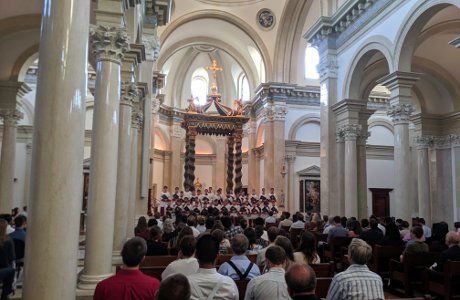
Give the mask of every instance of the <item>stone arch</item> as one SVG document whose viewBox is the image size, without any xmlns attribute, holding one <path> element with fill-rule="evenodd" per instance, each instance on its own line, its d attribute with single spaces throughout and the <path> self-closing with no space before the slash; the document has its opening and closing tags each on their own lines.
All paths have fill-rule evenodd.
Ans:
<svg viewBox="0 0 460 300">
<path fill-rule="evenodd" d="M 221 11 L 209 9 L 205 9 L 185 15 L 171 22 L 166 29 L 161 35 L 160 40 L 164 43 L 172 33 L 179 27 L 189 22 L 203 18 L 221 20 L 233 25 L 246 33 L 249 38 L 253 41 L 261 55 L 265 65 L 265 77 L 267 81 L 272 81 L 273 67 L 270 58 L 269 52 L 262 39 L 254 29 L 246 22 L 237 16 Z"/>
<path fill-rule="evenodd" d="M 289 140 L 295 140 L 298 130 L 304 125 L 310 123 L 320 124 L 320 116 L 316 114 L 308 114 L 301 117 L 294 122 L 289 130 L 288 137 Z"/>
<path fill-rule="evenodd" d="M 382 36 L 374 36 L 363 42 L 362 46 L 357 49 L 356 54 L 352 55 L 354 58 L 349 64 L 345 78 L 345 83 L 343 89 L 343 98 L 360 99 L 366 99 L 375 85 L 376 84 L 376 80 L 393 71 L 391 68 L 394 59 L 391 50 L 393 47 L 391 41 Z M 368 69 L 368 64 L 373 57 L 380 53 L 385 61 L 376 62 Z"/>
<path fill-rule="evenodd" d="M 368 125 L 369 129 L 376 126 L 380 126 L 384 127 L 390 131 L 394 134 L 394 129 L 393 124 L 390 120 L 382 118 L 370 118 L 368 122 Z"/>
<path fill-rule="evenodd" d="M 266 127 L 264 122 L 261 122 L 258 127 L 256 132 L 256 147 L 260 147 L 263 143 L 264 145 L 264 137 L 265 129 Z"/>
<path fill-rule="evenodd" d="M 457 0 L 427 0 L 415 2 L 418 4 L 407 14 L 409 18 L 405 19 L 403 23 L 398 31 L 394 49 L 395 57 L 393 68 L 396 70 L 410 72 L 411 70 L 413 54 L 417 45 L 416 41 L 418 38 L 418 33 L 420 33 L 428 20 L 436 13 L 450 5 L 452 5 L 460 9 L 460 2 Z"/>
<path fill-rule="evenodd" d="M 164 149 L 162 149 L 160 150 L 168 151 L 170 147 L 170 144 L 168 136 L 164 130 L 160 127 L 156 126 L 154 131 L 153 134 L 157 136 L 161 139 L 162 144 L 164 145 Z M 152 148 L 154 148 L 154 145 L 152 145 Z"/>
</svg>

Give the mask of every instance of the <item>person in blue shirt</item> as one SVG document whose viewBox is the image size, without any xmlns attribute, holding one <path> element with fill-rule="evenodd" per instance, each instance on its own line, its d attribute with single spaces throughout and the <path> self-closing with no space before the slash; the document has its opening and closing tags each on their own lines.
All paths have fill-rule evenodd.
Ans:
<svg viewBox="0 0 460 300">
<path fill-rule="evenodd" d="M 249 245 L 249 241 L 247 237 L 243 234 L 238 234 L 231 240 L 231 246 L 234 253 L 235 254 L 229 261 L 222 264 L 217 272 L 223 275 L 228 276 L 235 280 L 247 280 L 251 279 L 260 275 L 260 271 L 259 267 L 255 264 L 251 262 L 245 254 L 247 249 Z"/>
<path fill-rule="evenodd" d="M 14 220 L 15 226 L 15 231 L 9 234 L 10 238 L 14 240 L 15 239 L 25 242 L 26 236 L 26 230 L 25 232 L 26 224 L 26 217 L 22 215 L 18 215 Z"/>
</svg>

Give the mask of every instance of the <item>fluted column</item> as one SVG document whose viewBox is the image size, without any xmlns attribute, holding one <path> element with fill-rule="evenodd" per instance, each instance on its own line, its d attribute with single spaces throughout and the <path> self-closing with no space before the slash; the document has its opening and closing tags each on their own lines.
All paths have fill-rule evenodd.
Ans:
<svg viewBox="0 0 460 300">
<path fill-rule="evenodd" d="M 337 175 L 337 195 L 335 201 L 330 201 L 330 215 L 338 215 L 342 216 L 345 215 L 345 138 L 343 130 L 339 130 L 336 135 L 337 149 L 337 163 L 336 167 Z"/>
<path fill-rule="evenodd" d="M 410 116 L 413 111 L 412 105 L 408 104 L 397 104 L 391 106 L 387 113 L 392 118 L 394 125 L 394 155 L 395 177 L 395 199 L 394 203 L 396 212 L 401 213 L 399 216 L 405 220 L 411 220 L 412 214 L 414 213 L 413 209 L 410 185 L 412 175 L 409 139 L 409 124 Z"/>
<path fill-rule="evenodd" d="M 345 165 L 344 163 L 345 171 L 345 217 L 358 217 L 358 189 L 357 187 L 358 181 L 357 174 L 358 176 L 357 167 L 357 149 L 356 144 L 357 138 L 361 131 L 361 126 L 358 124 L 349 124 L 342 127 L 345 140 Z"/>
<path fill-rule="evenodd" d="M 119 126 L 120 86 L 120 64 L 125 52 L 129 50 L 128 38 L 125 29 L 99 25 L 91 28 L 90 35 L 93 51 L 96 55 L 97 68 L 92 142 L 91 149 L 91 171 L 89 191 L 87 226 L 85 260 L 84 269 L 79 281 L 79 289 L 94 289 L 97 283 L 112 274 L 112 253 L 114 232 L 115 204 L 117 172 Z"/>
<path fill-rule="evenodd" d="M 235 193 L 236 195 L 240 193 L 242 189 L 242 141 L 243 135 L 242 131 L 237 131 L 235 134 Z"/>
<path fill-rule="evenodd" d="M 127 238 L 130 238 L 134 236 L 135 219 L 136 215 L 135 212 L 136 202 L 138 198 L 137 195 L 137 188 L 139 183 L 138 178 L 138 164 L 139 160 L 138 149 L 138 141 L 139 132 L 143 125 L 143 115 L 140 111 L 138 103 L 133 108 L 131 118 L 131 137 L 130 146 L 131 160 L 130 171 L 127 170 L 130 174 L 129 199 L 127 211 L 128 216 L 127 227 Z"/>
<path fill-rule="evenodd" d="M 123 82 L 121 88 L 120 111 L 119 133 L 118 154 L 118 163 L 116 188 L 114 233 L 113 248 L 113 255 L 119 260 L 122 247 L 127 237 L 127 214 L 129 202 L 130 191 L 131 175 L 129 171 L 131 166 L 131 137 L 132 133 L 131 129 L 133 100 L 136 100 L 137 94 L 137 88 L 135 84 L 131 82 Z"/>
<path fill-rule="evenodd" d="M 291 213 L 295 212 L 295 203 L 297 199 L 295 199 L 295 174 L 294 165 L 296 157 L 296 155 L 294 154 L 287 154 L 285 157 L 287 164 L 287 176 L 288 174 L 287 183 L 288 187 L 287 192 L 287 198 L 285 201 L 287 200 L 287 206 L 284 202 L 285 209 Z"/>
<path fill-rule="evenodd" d="M 82 205 L 83 180 L 82 167 L 84 144 L 85 96 L 87 92 L 87 64 L 90 0 L 72 1 L 45 0 L 42 18 L 37 86 L 34 124 L 29 212 L 25 256 L 24 281 L 21 299 L 29 300 L 36 299 L 59 300 L 76 298 L 77 267 L 78 255 L 80 213 Z M 50 250 L 58 247 L 59 251 Z"/>
<path fill-rule="evenodd" d="M 233 136 L 229 136 L 227 140 L 227 178 L 226 182 L 227 186 L 226 191 L 232 191 L 233 189 L 233 180 L 234 160 L 234 149 L 235 137 Z"/>
<path fill-rule="evenodd" d="M 417 149 L 417 157 L 418 171 L 417 175 L 418 179 L 418 208 L 419 206 L 418 215 L 424 218 L 427 224 L 431 224 L 431 212 L 430 185 L 429 164 L 428 149 L 433 143 L 433 138 L 426 136 L 420 136 L 416 137 L 415 141 Z"/>
<path fill-rule="evenodd" d="M 4 213 L 8 213 L 12 210 L 14 183 L 14 175 L 15 159 L 16 145 L 17 125 L 19 121 L 24 116 L 21 112 L 15 109 L 5 109 L 0 111 L 0 117 L 3 121 L 3 134 L 0 167 L 0 212 Z"/>
</svg>

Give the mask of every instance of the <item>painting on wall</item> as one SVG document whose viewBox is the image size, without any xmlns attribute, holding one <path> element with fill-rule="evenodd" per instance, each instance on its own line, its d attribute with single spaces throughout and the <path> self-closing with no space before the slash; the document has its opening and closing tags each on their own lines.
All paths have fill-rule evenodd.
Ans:
<svg viewBox="0 0 460 300">
<path fill-rule="evenodd" d="M 304 180 L 305 187 L 304 188 L 305 193 L 304 197 L 305 205 L 305 211 L 308 212 L 320 212 L 321 195 L 320 192 L 320 180 L 316 180 L 308 179 L 309 180 Z"/>
</svg>

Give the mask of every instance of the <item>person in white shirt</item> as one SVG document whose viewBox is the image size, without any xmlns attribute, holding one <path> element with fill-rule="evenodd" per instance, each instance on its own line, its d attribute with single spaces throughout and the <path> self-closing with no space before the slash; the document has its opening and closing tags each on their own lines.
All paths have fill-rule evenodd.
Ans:
<svg viewBox="0 0 460 300">
<path fill-rule="evenodd" d="M 193 235 L 196 239 L 200 233 L 200 232 L 196 227 L 197 224 L 196 217 L 192 215 L 190 215 L 187 219 L 187 226 L 191 228 L 193 232 Z"/>
<path fill-rule="evenodd" d="M 272 215 L 274 215 L 272 210 L 271 212 L 270 210 L 269 215 L 265 220 L 265 223 L 269 223 L 274 224 L 276 223 L 276 218 Z"/>
<path fill-rule="evenodd" d="M 172 262 L 168 265 L 161 275 L 162 280 L 173 274 L 179 273 L 186 276 L 197 273 L 199 267 L 198 262 L 194 255 L 196 244 L 195 238 L 190 235 L 185 235 L 179 242 L 179 250 L 178 257 L 179 259 Z"/>
<path fill-rule="evenodd" d="M 422 226 L 423 231 L 425 238 L 430 238 L 432 234 L 431 229 L 429 226 L 427 226 L 425 221 L 424 218 L 420 218 L 419 220 Z"/>
<path fill-rule="evenodd" d="M 285 273 L 286 253 L 281 247 L 275 245 L 269 247 L 266 251 L 265 255 L 266 259 L 266 264 L 269 269 L 268 272 L 260 276 L 253 278 L 248 284 L 245 296 L 245 300 L 249 300 L 282 299 L 290 300 L 291 299 L 288 293 L 287 285 L 284 277 Z"/>
<path fill-rule="evenodd" d="M 304 229 L 305 228 L 304 217 L 301 213 L 297 213 L 293 215 L 292 220 L 293 218 L 293 223 L 290 228 L 300 229 Z"/>
<path fill-rule="evenodd" d="M 188 277 L 191 288 L 191 300 L 216 299 L 238 300 L 239 296 L 238 289 L 233 279 L 218 273 L 215 266 L 215 262 L 219 249 L 219 242 L 209 234 L 203 234 L 197 241 L 195 254 L 199 264 L 199 268 L 196 274 L 193 274 Z"/>
</svg>

